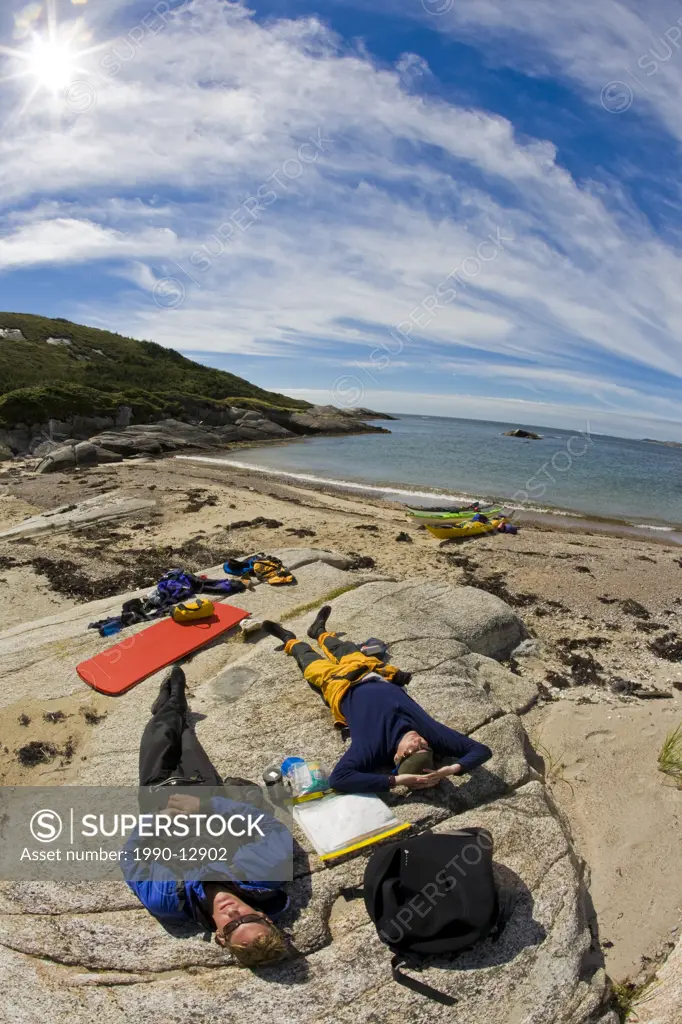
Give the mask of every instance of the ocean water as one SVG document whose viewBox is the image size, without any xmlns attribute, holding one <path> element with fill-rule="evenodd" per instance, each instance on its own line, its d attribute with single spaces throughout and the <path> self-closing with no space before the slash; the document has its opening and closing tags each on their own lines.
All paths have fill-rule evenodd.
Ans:
<svg viewBox="0 0 682 1024">
<path fill-rule="evenodd" d="M 682 525 L 682 449 L 622 438 L 530 426 L 543 440 L 531 441 L 502 436 L 519 424 L 404 415 L 395 421 L 382 422 L 392 433 L 312 438 L 297 443 L 240 449 L 223 461 L 307 479 L 384 493 L 388 499 L 423 505 L 465 499 L 500 500 L 521 508 L 602 517 L 665 530 Z"/>
</svg>

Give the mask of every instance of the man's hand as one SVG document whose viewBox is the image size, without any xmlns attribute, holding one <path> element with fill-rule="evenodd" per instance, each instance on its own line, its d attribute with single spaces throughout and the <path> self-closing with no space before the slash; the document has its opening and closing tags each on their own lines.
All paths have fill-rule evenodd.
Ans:
<svg viewBox="0 0 682 1024">
<path fill-rule="evenodd" d="M 410 789 L 417 789 L 430 788 L 437 785 L 441 781 L 441 777 L 435 772 L 431 772 L 423 775 L 401 774 L 396 776 L 396 786 L 402 785 Z"/>
<path fill-rule="evenodd" d="M 415 789 L 430 788 L 437 785 L 442 779 L 461 774 L 461 767 L 458 763 L 419 775 L 401 774 L 395 776 L 397 785 L 403 785 L 410 789 Z"/>
<path fill-rule="evenodd" d="M 200 798 L 185 794 L 175 794 L 170 797 L 167 805 L 169 810 L 187 814 L 198 813 L 201 805 Z"/>
<path fill-rule="evenodd" d="M 430 773 L 430 776 L 436 776 L 440 779 L 455 776 L 461 774 L 461 766 L 457 763 L 452 765 L 443 767 Z"/>
</svg>

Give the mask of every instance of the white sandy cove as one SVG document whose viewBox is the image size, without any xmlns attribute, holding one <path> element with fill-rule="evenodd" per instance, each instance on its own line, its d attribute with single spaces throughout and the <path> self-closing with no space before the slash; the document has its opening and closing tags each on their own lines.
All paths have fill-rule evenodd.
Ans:
<svg viewBox="0 0 682 1024">
<path fill-rule="evenodd" d="M 311 484 L 358 491 L 367 494 L 382 494 L 412 499 L 422 498 L 436 502 L 447 502 L 471 504 L 475 500 L 471 496 L 438 491 L 424 491 L 372 485 L 341 479 L 320 477 L 315 475 L 274 469 L 242 461 L 199 456 L 190 456 L 180 455 L 174 457 L 179 460 L 219 464 L 249 471 Z M 505 508 L 511 510 L 525 510 L 565 516 L 575 515 L 567 511 L 551 509 L 537 506 L 504 503 Z M 481 498 L 481 504 L 488 503 Z"/>
</svg>

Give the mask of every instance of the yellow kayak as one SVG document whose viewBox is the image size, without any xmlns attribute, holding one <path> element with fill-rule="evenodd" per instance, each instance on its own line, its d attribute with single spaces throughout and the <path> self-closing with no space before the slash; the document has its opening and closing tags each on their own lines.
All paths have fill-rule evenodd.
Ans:
<svg viewBox="0 0 682 1024">
<path fill-rule="evenodd" d="M 507 523 L 506 519 L 502 518 L 500 519 L 495 519 L 487 523 L 466 521 L 459 525 L 439 526 L 426 525 L 426 527 L 430 534 L 440 540 L 462 539 L 493 532 L 502 524 Z"/>
</svg>

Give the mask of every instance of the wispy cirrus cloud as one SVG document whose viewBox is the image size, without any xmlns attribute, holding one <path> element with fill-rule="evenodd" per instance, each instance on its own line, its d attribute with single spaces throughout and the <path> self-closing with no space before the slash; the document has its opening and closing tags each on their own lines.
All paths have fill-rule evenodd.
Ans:
<svg viewBox="0 0 682 1024">
<path fill-rule="evenodd" d="M 208 357 L 280 357 L 284 379 L 306 375 L 310 390 L 327 391 L 352 362 L 361 373 L 377 369 L 371 353 L 386 341 L 396 401 L 383 398 L 383 377 L 367 377 L 366 388 L 392 407 L 418 408 L 444 365 L 455 408 L 499 401 L 501 410 L 531 387 L 560 418 L 583 406 L 606 416 L 666 414 L 671 432 L 682 431 L 682 413 L 670 394 L 682 374 L 681 251 L 657 231 L 631 194 L 611 177 L 580 178 L 569 171 L 552 139 L 518 130 L 513 120 L 434 88 L 438 73 L 427 53 L 400 54 L 393 67 L 312 17 L 260 18 L 238 3 L 192 0 L 155 35 L 148 33 L 116 75 L 105 76 L 95 57 L 84 79 L 96 100 L 84 115 L 35 101 L 0 137 L 0 262 L 10 296 L 17 296 L 17 274 L 74 268 L 66 313 Z M 517 65 L 569 79 L 587 93 L 643 40 L 643 15 L 621 4 L 608 3 L 590 14 L 582 0 L 571 0 L 559 10 L 543 0 L 459 3 L 438 21 L 438 31 L 483 47 L 514 26 Z M 128 32 L 145 12 L 139 3 L 109 0 L 89 26 L 93 42 Z M 168 309 L 153 301 L 157 284 L 168 279 L 180 284 Z M 7 115 L 16 109 L 19 88 L 8 84 L 1 100 Z M 493 259 L 486 239 L 502 237 Z"/>
<path fill-rule="evenodd" d="M 682 12 L 677 4 L 659 0 L 644 4 L 633 0 L 605 0 L 597 5 L 587 0 L 571 0 L 559 5 L 548 0 L 464 0 L 441 4 L 442 16 L 429 18 L 430 11 L 402 0 L 396 7 L 427 21 L 438 30 L 472 42 L 477 46 L 497 46 L 496 58 L 550 77 L 564 76 L 579 86 L 591 102 L 618 116 L 635 107 L 639 113 L 657 117 L 676 139 L 682 140 L 682 111 L 679 100 L 682 93 Z"/>
</svg>

